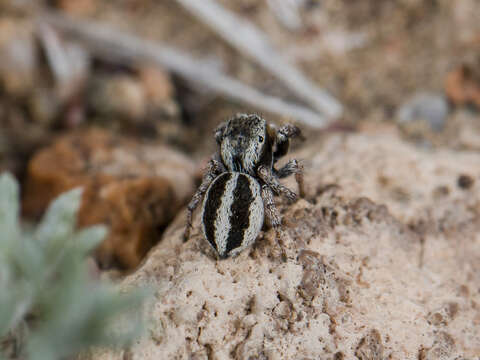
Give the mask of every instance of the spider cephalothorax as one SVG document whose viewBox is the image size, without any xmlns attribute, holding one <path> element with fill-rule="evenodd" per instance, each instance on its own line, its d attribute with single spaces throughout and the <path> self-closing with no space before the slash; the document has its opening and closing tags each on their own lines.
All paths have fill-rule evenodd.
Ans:
<svg viewBox="0 0 480 360">
<path fill-rule="evenodd" d="M 264 214 L 268 217 L 273 227 L 277 229 L 281 223 L 280 217 L 273 200 L 273 194 L 286 196 L 291 202 L 297 198 L 296 194 L 278 182 L 278 178 L 283 178 L 295 173 L 301 196 L 303 193 L 303 180 L 301 168 L 296 160 L 292 160 L 279 170 L 274 169 L 274 163 L 288 152 L 290 137 L 300 136 L 300 130 L 295 126 L 288 124 L 277 130 L 274 125 L 268 123 L 262 118 L 256 115 L 238 114 L 218 127 L 215 132 L 215 137 L 220 150 L 210 160 L 208 169 L 199 188 L 188 205 L 187 222 L 184 238 L 188 239 L 192 221 L 193 212 L 205 194 L 202 215 L 203 232 L 206 238 L 220 257 L 235 255 L 254 242 L 263 224 Z"/>
<path fill-rule="evenodd" d="M 274 129 L 268 126 L 265 120 L 259 116 L 239 115 L 226 123 L 221 125 L 216 131 L 216 139 L 220 146 L 220 153 L 221 159 L 228 171 L 241 172 L 254 176 L 258 166 L 263 165 L 270 167 L 273 165 L 273 158 L 272 149 L 274 140 L 272 137 Z"/>
</svg>

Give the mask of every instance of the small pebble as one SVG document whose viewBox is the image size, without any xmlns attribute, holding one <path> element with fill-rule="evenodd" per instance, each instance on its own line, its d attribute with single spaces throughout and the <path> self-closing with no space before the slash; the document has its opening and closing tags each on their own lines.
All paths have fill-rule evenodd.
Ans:
<svg viewBox="0 0 480 360">
<path fill-rule="evenodd" d="M 466 190 L 471 188 L 474 183 L 475 180 L 470 176 L 465 174 L 461 174 L 458 178 L 457 181 L 457 185 L 462 189 Z"/>
<path fill-rule="evenodd" d="M 410 123 L 416 121 L 426 121 L 431 128 L 436 131 L 441 131 L 444 127 L 447 115 L 448 115 L 448 105 L 444 96 L 437 94 L 421 92 L 417 92 L 399 108 L 397 115 L 398 121 L 403 124 Z"/>
</svg>

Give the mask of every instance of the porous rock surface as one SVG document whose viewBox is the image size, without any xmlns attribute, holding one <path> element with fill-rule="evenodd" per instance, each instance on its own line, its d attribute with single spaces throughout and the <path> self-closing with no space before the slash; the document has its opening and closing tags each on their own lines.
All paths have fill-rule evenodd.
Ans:
<svg viewBox="0 0 480 360">
<path fill-rule="evenodd" d="M 126 352 L 99 351 L 92 356 L 96 359 L 376 359 L 477 359 L 480 355 L 480 198 L 478 154 L 445 150 L 427 151 L 403 142 L 393 134 L 333 135 L 294 154 L 304 159 L 308 197 L 290 206 L 277 198 L 284 220 L 284 233 L 277 245 L 272 229 L 263 231 L 255 245 L 235 258 L 216 260 L 201 234 L 198 217 L 190 241 L 184 244 L 181 239 L 185 218 L 184 214 L 178 216 L 142 266 L 122 283 L 122 288 L 128 289 L 147 284 L 155 289 L 155 294 L 144 308 L 149 321 L 148 332 Z M 294 189 L 293 179 L 286 182 Z"/>
<path fill-rule="evenodd" d="M 23 208 L 26 215 L 37 217 L 54 198 L 64 191 L 81 186 L 84 192 L 78 222 L 81 227 L 101 223 L 106 224 L 110 230 L 109 235 L 96 250 L 96 257 L 102 267 L 107 268 L 115 264 L 128 270 L 137 266 L 146 253 L 157 241 L 161 232 L 174 217 L 180 208 L 188 201 L 194 190 L 194 180 L 195 166 L 187 157 L 166 146 L 151 144 L 142 144 L 99 129 L 93 128 L 88 130 L 74 132 L 62 137 L 52 145 L 38 152 L 29 163 L 23 203 Z"/>
</svg>

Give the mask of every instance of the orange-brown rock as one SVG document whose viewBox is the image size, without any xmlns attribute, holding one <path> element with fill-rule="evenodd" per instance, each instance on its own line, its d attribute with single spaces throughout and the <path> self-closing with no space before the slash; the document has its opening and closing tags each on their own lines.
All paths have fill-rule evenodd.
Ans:
<svg viewBox="0 0 480 360">
<path fill-rule="evenodd" d="M 96 256 L 102 268 L 114 265 L 129 269 L 137 266 L 145 254 L 158 240 L 161 232 L 189 198 L 194 189 L 194 166 L 187 158 L 170 148 L 157 145 L 142 145 L 97 129 L 92 129 L 66 135 L 47 148 L 38 152 L 29 163 L 24 199 L 24 211 L 27 216 L 39 216 L 54 197 L 67 190 L 79 186 L 84 188 L 83 201 L 79 214 L 79 226 L 103 223 L 110 227 L 109 235 L 96 251 Z"/>
<path fill-rule="evenodd" d="M 456 105 L 472 104 L 478 108 L 480 108 L 480 72 L 475 68 L 467 65 L 463 65 L 448 74 L 445 81 L 445 92 L 450 101 Z"/>
<path fill-rule="evenodd" d="M 88 15 L 94 13 L 97 8 L 97 3 L 93 0 L 56 0 L 54 2 L 55 6 L 68 13 L 75 15 Z"/>
</svg>

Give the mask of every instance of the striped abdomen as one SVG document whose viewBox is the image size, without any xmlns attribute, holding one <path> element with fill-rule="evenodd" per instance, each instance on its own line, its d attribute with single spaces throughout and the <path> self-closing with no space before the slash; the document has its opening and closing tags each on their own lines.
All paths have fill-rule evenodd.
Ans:
<svg viewBox="0 0 480 360">
<path fill-rule="evenodd" d="M 260 185 L 253 177 L 243 173 L 232 172 L 219 175 L 208 188 L 203 204 L 202 219 L 204 234 L 207 240 L 222 258 L 237 254 L 255 241 L 263 225 L 264 211 Z"/>
</svg>

